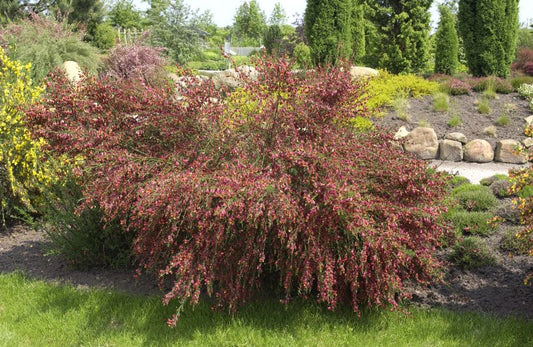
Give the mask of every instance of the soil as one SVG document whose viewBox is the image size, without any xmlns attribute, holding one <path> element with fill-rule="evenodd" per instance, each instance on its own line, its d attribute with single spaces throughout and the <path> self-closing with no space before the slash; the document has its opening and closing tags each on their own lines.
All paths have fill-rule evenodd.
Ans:
<svg viewBox="0 0 533 347">
<path fill-rule="evenodd" d="M 413 296 L 412 302 L 417 305 L 428 307 L 443 307 L 448 309 L 487 313 L 502 316 L 513 316 L 533 320 L 533 286 L 524 284 L 525 276 L 533 271 L 533 257 L 523 256 L 511 256 L 499 250 L 499 244 L 504 232 L 510 225 L 502 224 L 498 231 L 487 239 L 489 244 L 498 260 L 496 265 L 469 271 L 453 266 L 447 268 L 444 283 L 435 283 L 428 287 L 413 287 L 409 289 Z M 72 270 L 60 256 L 48 254 L 49 244 L 43 233 L 24 226 L 16 226 L 0 233 L 0 273 L 20 271 L 32 278 L 55 282 L 71 284 L 79 288 L 95 287 L 115 290 L 140 295 L 157 295 L 162 293 L 155 284 L 155 278 L 143 276 L 135 278 L 133 270 L 119 270 L 95 269 L 88 271 Z M 473 103 L 481 98 L 480 94 L 465 96 L 457 96 L 452 99 L 449 112 L 432 112 L 432 97 L 409 100 L 410 121 L 401 121 L 393 111 L 376 122 L 394 131 L 404 124 L 410 130 L 414 128 L 419 120 L 424 119 L 434 128 L 439 138 L 450 132 L 463 132 L 469 140 L 476 138 L 485 138 L 494 145 L 497 139 L 515 139 L 519 140 L 523 138 L 524 118 L 530 115 L 527 103 L 515 94 L 501 95 L 489 102 L 493 113 L 486 115 L 478 114 Z M 510 125 L 497 127 L 497 137 L 491 137 L 483 134 L 485 128 L 494 124 L 497 118 L 504 113 L 510 118 Z M 452 128 L 446 124 L 455 110 L 462 120 L 462 125 Z M 441 250 L 435 255 L 445 261 L 448 250 Z"/>
<path fill-rule="evenodd" d="M 490 114 L 482 114 L 478 112 L 475 105 L 482 97 L 482 93 L 472 93 L 474 94 L 450 97 L 449 111 L 436 113 L 433 109 L 433 100 L 431 96 L 427 96 L 420 98 L 409 99 L 408 104 L 403 111 L 408 117 L 407 121 L 399 118 L 398 112 L 391 110 L 383 117 L 374 120 L 376 124 L 396 132 L 401 126 L 405 126 L 409 132 L 421 123 L 429 123 L 429 127 L 434 129 L 439 139 L 443 139 L 446 134 L 453 132 L 463 133 L 469 141 L 476 139 L 486 139 L 494 148 L 497 140 L 510 139 L 521 140 L 527 137 L 524 134 L 525 118 L 533 114 L 528 105 L 527 101 L 521 98 L 517 93 L 505 94 L 498 94 L 496 98 L 489 100 Z M 455 113 L 461 120 L 461 125 L 452 127 L 447 124 Z M 500 116 L 507 116 L 510 124 L 503 126 L 497 126 L 496 122 Z M 485 129 L 493 125 L 496 129 L 496 136 L 486 135 Z"/>
</svg>

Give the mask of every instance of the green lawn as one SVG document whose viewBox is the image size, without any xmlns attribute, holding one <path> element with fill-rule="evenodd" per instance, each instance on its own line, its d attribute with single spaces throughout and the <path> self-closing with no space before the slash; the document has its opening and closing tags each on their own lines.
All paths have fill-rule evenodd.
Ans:
<svg viewBox="0 0 533 347">
<path fill-rule="evenodd" d="M 474 314 L 457 314 L 442 310 L 431 310 L 411 309 L 411 315 L 395 312 L 366 313 L 360 318 L 348 311 L 330 312 L 312 303 L 295 302 L 286 309 L 274 300 L 246 306 L 233 316 L 223 312 L 214 312 L 205 304 L 185 311 L 176 328 L 171 329 L 166 326 L 166 320 L 173 312 L 172 308 L 163 306 L 159 298 L 133 296 L 102 290 L 77 290 L 73 287 L 48 284 L 40 281 L 29 280 L 20 274 L 0 274 L 0 346 L 164 346 L 168 345 L 227 346 L 527 346 L 533 345 L 533 323 L 517 320 L 505 320 Z"/>
</svg>

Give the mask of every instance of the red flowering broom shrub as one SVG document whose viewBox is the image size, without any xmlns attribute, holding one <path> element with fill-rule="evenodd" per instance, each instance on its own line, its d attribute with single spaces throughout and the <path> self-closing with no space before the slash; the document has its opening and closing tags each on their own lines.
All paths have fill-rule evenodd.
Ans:
<svg viewBox="0 0 533 347">
<path fill-rule="evenodd" d="M 52 76 L 47 88 L 48 99 L 27 113 L 35 135 L 45 137 L 51 148 L 61 153 L 84 154 L 87 165 L 85 195 L 100 206 L 109 218 L 119 218 L 128 230 L 136 233 L 134 249 L 144 269 L 157 269 L 162 280 L 172 278 L 173 286 L 164 299 L 165 304 L 175 297 L 181 303 L 197 304 L 202 289 L 215 297 L 218 305 L 234 309 L 245 302 L 270 279 L 277 278 L 286 302 L 295 294 L 305 297 L 313 296 L 333 310 L 339 303 L 348 304 L 357 312 L 360 307 L 394 305 L 404 296 L 402 288 L 406 280 L 427 281 L 437 274 L 439 263 L 431 257 L 445 230 L 437 221 L 444 208 L 441 200 L 447 188 L 439 174 L 428 171 L 424 163 L 405 154 L 392 143 L 392 137 L 378 132 L 357 133 L 348 124 L 353 115 L 366 116 L 362 84 L 352 82 L 348 69 L 318 69 L 302 79 L 292 74 L 290 64 L 282 61 L 260 63 L 258 80 L 245 82 L 246 87 L 223 102 L 211 83 L 191 79 L 192 86 L 186 90 L 182 101 L 175 101 L 170 92 L 118 81 L 89 80 L 73 91 L 59 75 Z M 179 312 L 169 323 L 176 323 Z"/>
</svg>

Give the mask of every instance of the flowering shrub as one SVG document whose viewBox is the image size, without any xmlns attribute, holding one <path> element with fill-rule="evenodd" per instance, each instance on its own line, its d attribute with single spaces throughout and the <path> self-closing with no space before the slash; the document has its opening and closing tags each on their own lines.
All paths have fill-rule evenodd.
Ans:
<svg viewBox="0 0 533 347">
<path fill-rule="evenodd" d="M 74 91 L 66 89 L 62 75 L 53 75 L 47 87 L 47 99 L 27 112 L 35 134 L 47 138 L 50 148 L 60 153 L 82 154 L 86 157 L 85 192 L 88 202 L 96 202 L 110 220 L 118 218 L 127 229 L 135 233 L 135 252 L 143 269 L 157 269 L 162 280 L 173 279 L 173 286 L 163 300 L 168 304 L 174 297 L 182 304 L 196 304 L 203 289 L 216 298 L 216 305 L 233 309 L 245 302 L 270 279 L 276 279 L 287 303 L 292 296 L 313 297 L 333 310 L 339 303 L 347 303 L 355 312 L 366 306 L 397 305 L 397 300 L 406 296 L 402 290 L 405 281 L 414 280 L 425 283 L 435 275 L 439 265 L 432 255 L 446 229 L 436 221 L 445 208 L 441 202 L 446 190 L 446 183 L 440 174 L 426 170 L 425 163 L 406 154 L 392 143 L 392 136 L 373 131 L 358 133 L 349 124 L 354 115 L 367 117 L 361 84 L 352 81 L 348 68 L 321 68 L 308 72 L 304 80 L 291 73 L 291 65 L 282 60 L 261 62 L 258 67 L 259 77 L 256 81 L 247 81 L 240 97 L 223 102 L 211 82 L 193 78 L 181 101 L 172 98 L 170 92 L 119 80 L 86 80 Z M 241 98 L 258 101 L 249 104 L 253 111 L 233 107 L 230 103 Z M 169 323 L 176 323 L 179 313 Z"/>
<path fill-rule="evenodd" d="M 166 61 L 162 54 L 162 48 L 159 48 L 138 44 L 132 45 L 118 45 L 111 49 L 107 57 L 104 61 L 106 70 L 106 75 L 116 78 L 129 79 L 141 79 L 153 85 L 162 85 L 165 73 L 164 67 Z"/>
<path fill-rule="evenodd" d="M 32 85 L 30 74 L 31 67 L 9 59 L 4 50 L 0 47 L 0 192 L 0 228 L 5 227 L 6 219 L 12 216 L 17 209 L 33 210 L 32 203 L 40 181 L 47 179 L 46 171 L 40 163 L 40 149 L 43 141 L 32 141 L 29 133 L 22 119 L 23 113 L 19 108 L 36 100 L 43 89 Z"/>
<path fill-rule="evenodd" d="M 501 78 L 493 76 L 487 77 L 470 77 L 465 79 L 465 82 L 469 84 L 474 91 L 478 92 L 482 92 L 488 89 L 493 89 L 496 93 L 506 94 L 510 93 L 514 91 L 514 87 L 507 81 Z"/>
<path fill-rule="evenodd" d="M 437 82 L 429 81 L 415 75 L 410 74 L 406 75 L 397 75 L 391 74 L 385 71 L 380 71 L 378 76 L 370 78 L 368 84 L 368 97 L 367 106 L 370 112 L 377 110 L 382 107 L 387 106 L 391 106 L 398 95 L 404 95 L 410 97 L 418 97 L 435 93 L 439 89 L 439 85 Z"/>
<path fill-rule="evenodd" d="M 471 86 L 467 83 L 455 78 L 452 78 L 444 84 L 446 90 L 448 90 L 451 95 L 461 95 L 470 94 L 472 90 Z"/>
<path fill-rule="evenodd" d="M 532 99 L 533 97 L 533 84 L 523 84 L 517 88 L 517 93 L 518 91 L 519 95 L 528 100 Z"/>
</svg>

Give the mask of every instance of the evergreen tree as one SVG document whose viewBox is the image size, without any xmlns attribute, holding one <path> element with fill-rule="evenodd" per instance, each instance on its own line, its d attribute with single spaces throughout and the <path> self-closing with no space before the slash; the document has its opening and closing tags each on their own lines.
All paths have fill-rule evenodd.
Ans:
<svg viewBox="0 0 533 347">
<path fill-rule="evenodd" d="M 351 33 L 352 17 L 352 0 L 308 0 L 304 18 L 306 35 L 311 52 L 312 59 L 314 64 L 319 65 L 327 63 L 336 63 L 338 58 L 349 58 L 352 51 Z"/>
<path fill-rule="evenodd" d="M 24 13 L 19 0 L 2 0 L 0 3 L 0 24 L 6 24 L 17 19 L 22 17 Z"/>
<path fill-rule="evenodd" d="M 279 55 L 282 41 L 283 37 L 281 29 L 279 25 L 270 25 L 265 31 L 263 39 L 263 43 L 268 54 L 273 55 Z"/>
<path fill-rule="evenodd" d="M 365 53 L 366 40 L 365 39 L 365 28 L 364 7 L 364 3 L 360 0 L 352 0 L 351 32 L 352 44 L 352 58 L 351 60 L 355 63 L 361 63 Z"/>
<path fill-rule="evenodd" d="M 436 35 L 435 67 L 435 72 L 451 75 L 455 73 L 458 63 L 458 39 L 455 27 L 455 18 L 450 8 L 444 5 L 440 5 L 439 8 L 440 16 L 440 20 Z"/>
<path fill-rule="evenodd" d="M 112 26 L 116 27 L 120 27 L 126 29 L 134 29 L 132 28 L 141 29 L 142 27 L 142 20 L 141 13 L 136 10 L 132 0 L 119 0 L 115 2 L 108 13 L 108 17 L 110 22 Z"/>
<path fill-rule="evenodd" d="M 429 8 L 434 0 L 383 0 L 377 1 L 371 0 L 367 0 L 367 5 L 371 10 L 371 19 L 377 32 L 376 38 L 380 41 L 375 43 L 376 47 L 375 51 L 381 52 L 377 66 L 385 68 L 394 73 L 407 72 L 420 72 L 426 67 L 428 59 L 429 49 L 429 27 L 430 17 Z"/>
<path fill-rule="evenodd" d="M 240 44 L 255 46 L 259 45 L 265 29 L 266 27 L 266 17 L 264 13 L 260 8 L 256 0 L 252 0 L 249 2 L 244 2 L 237 10 L 234 20 L 234 26 L 233 26 L 235 35 Z"/>
<path fill-rule="evenodd" d="M 518 0 L 460 0 L 458 16 L 460 33 L 463 39 L 467 63 L 471 73 L 476 76 L 496 75 L 504 78 L 509 74 L 510 66 L 515 54 L 515 45 L 518 27 Z"/>
</svg>

